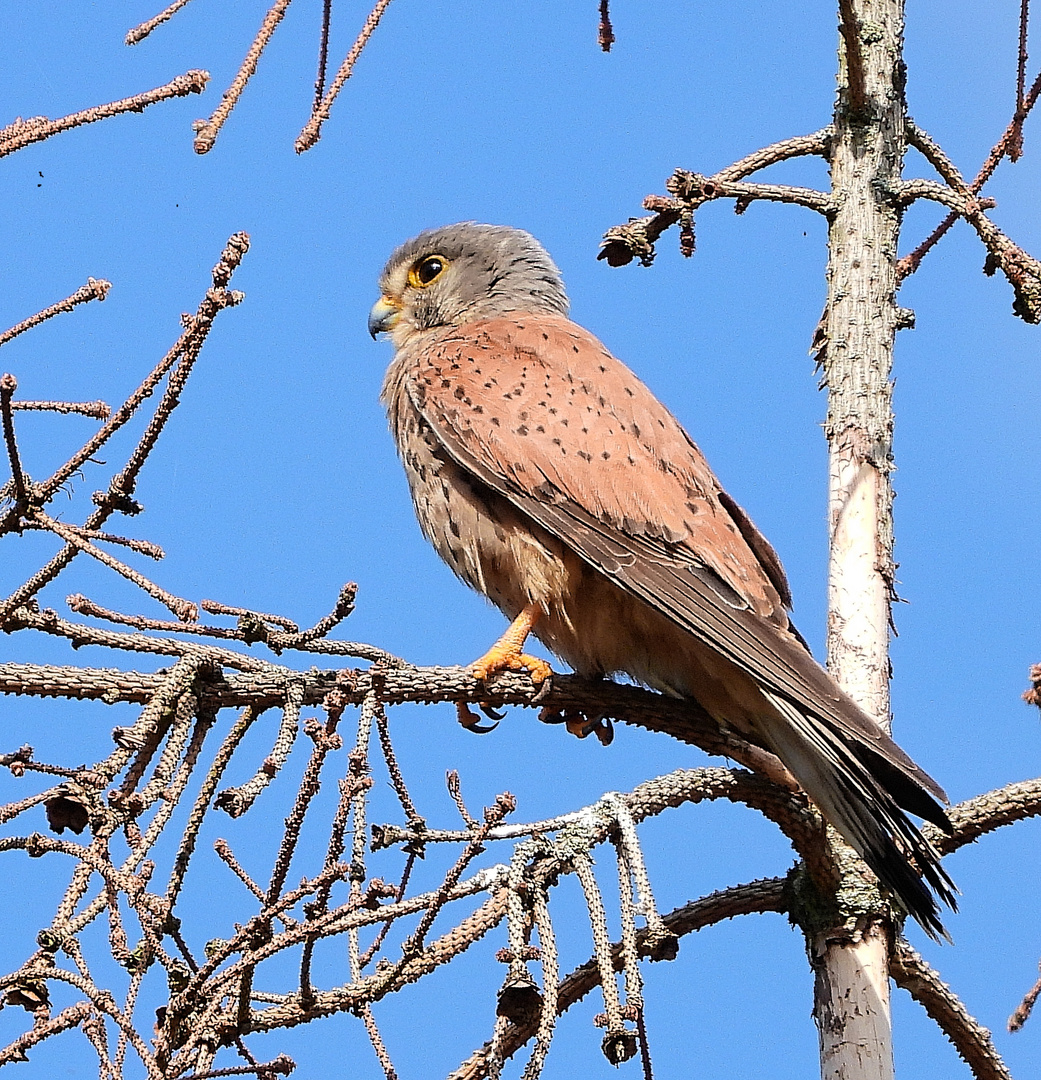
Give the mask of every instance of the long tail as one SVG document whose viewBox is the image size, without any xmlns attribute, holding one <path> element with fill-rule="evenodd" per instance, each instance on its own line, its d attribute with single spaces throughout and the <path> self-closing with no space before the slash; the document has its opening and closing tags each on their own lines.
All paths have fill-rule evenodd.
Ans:
<svg viewBox="0 0 1041 1080">
<path fill-rule="evenodd" d="M 941 865 L 939 854 L 903 810 L 908 810 L 931 821 L 949 833 L 952 827 L 942 808 L 920 784 L 863 745 L 852 745 L 823 720 L 800 709 L 782 696 L 763 690 L 785 722 L 771 724 L 768 736 L 774 750 L 826 817 L 931 938 L 951 940 L 940 919 L 937 897 L 956 912 L 956 887 Z"/>
</svg>

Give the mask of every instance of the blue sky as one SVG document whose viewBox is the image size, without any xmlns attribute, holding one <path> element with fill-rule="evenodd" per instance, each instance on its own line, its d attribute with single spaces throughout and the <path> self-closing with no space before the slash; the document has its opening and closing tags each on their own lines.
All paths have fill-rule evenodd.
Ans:
<svg viewBox="0 0 1041 1080">
<path fill-rule="evenodd" d="M 377 397 L 390 346 L 369 341 L 364 324 L 382 262 L 399 242 L 423 228 L 466 218 L 522 226 L 541 238 L 565 273 L 574 315 L 642 376 L 687 426 L 728 488 L 777 547 L 792 579 L 797 624 L 822 657 L 826 550 L 824 404 L 807 350 L 824 298 L 824 221 L 802 208 L 755 204 L 740 218 L 721 202 L 699 212 L 697 256 L 683 261 L 670 233 L 653 268 L 612 269 L 594 259 L 602 231 L 634 214 L 677 165 L 708 173 L 764 144 L 820 128 L 831 118 L 836 42 L 834 5 L 820 0 L 695 6 L 674 0 L 614 0 L 614 51 L 596 48 L 596 3 L 394 1 L 335 107 L 320 144 L 299 158 L 291 145 L 311 106 L 320 3 L 294 4 L 210 155 L 192 153 L 190 121 L 213 112 L 267 6 L 196 0 L 141 45 L 124 47 L 125 30 L 155 13 L 150 3 L 39 2 L 0 8 L 0 117 L 60 115 L 155 86 L 192 67 L 213 73 L 207 93 L 68 133 L 0 161 L 0 324 L 6 327 L 75 290 L 90 274 L 114 282 L 108 299 L 55 320 L 6 346 L 0 367 L 17 375 L 24 397 L 121 400 L 177 336 L 179 312 L 195 308 L 220 249 L 233 230 L 250 232 L 253 246 L 235 280 L 247 301 L 219 318 L 179 410 L 138 487 L 148 512 L 129 526 L 168 551 L 157 576 L 176 593 L 284 613 L 305 625 L 327 611 L 344 580 L 360 583 L 359 605 L 343 632 L 421 663 L 468 663 L 503 629 L 503 618 L 455 580 L 420 537 Z M 1029 664 L 1041 659 L 1037 476 L 1038 330 L 1012 317 L 1008 283 L 981 275 L 984 252 L 966 226 L 958 225 L 901 291 L 918 327 L 899 336 L 896 364 L 897 554 L 900 584 L 893 690 L 896 737 L 959 800 L 1041 771 L 1038 715 L 1019 700 Z M 799 937 L 780 916 L 759 916 L 711 929 L 684 941 L 677 963 L 647 968 L 647 1019 L 658 1077 L 804 1077 L 817 1069 L 810 982 Z M 474 807 L 507 788 L 519 797 L 518 820 L 562 812 L 702 757 L 689 747 L 623 727 L 611 748 L 574 740 L 519 709 L 481 740 L 459 729 L 448 706 L 392 714 L 401 762 L 431 823 L 454 823 L 443 772 L 456 767 Z M 935 948 L 912 926 L 908 934 L 994 1035 L 1015 1076 L 1033 1075 L 1041 1064 L 1041 1018 L 1009 1037 L 1003 1022 L 1035 978 L 1041 938 L 1037 893 L 1039 825 L 1029 822 L 986 839 L 948 860 L 964 896 L 949 925 L 956 947 Z M 1018 5 L 908 0 L 909 111 L 972 176 L 1012 114 Z M 792 857 L 783 837 L 749 810 L 707 806 L 672 812 L 642 830 L 663 909 L 726 885 L 785 872 Z M 491 958 L 500 938 L 376 1010 L 402 1078 L 443 1075 L 488 1036 L 500 968 Z M 30 741 L 41 756 L 96 760 L 110 747 L 111 709 L 1 701 L 2 752 Z M 258 1042 L 258 1053 L 294 1055 L 301 1076 L 381 1076 L 358 1021 L 345 1016 Z M 999 201 L 992 217 L 1026 249 L 1041 255 L 1038 122 L 1028 121 L 1025 160 L 1003 166 L 986 191 Z M 926 1079 L 970 1075 L 915 1003 L 894 993 L 898 1070 Z M 563 1019 L 545 1077 L 614 1075 L 599 1053 L 593 997 Z M 19 421 L 27 470 L 43 476 L 93 429 L 90 419 L 43 417 Z M 13 923 L 31 937 L 47 918 L 59 870 L 11 855 L 5 882 L 17 888 Z M 218 829 L 261 875 L 282 818 L 292 794 L 284 783 L 253 814 Z M 121 610 L 162 614 L 145 598 L 80 560 L 43 598 L 57 608 L 74 591 Z M 119 658 L 25 635 L 0 640 L 0 658 L 109 666 Z M 75 1034 L 33 1052 L 25 1076 L 85 1075 L 92 1069 Z M 48 537 L 30 536 L 4 542 L 0 586 L 5 594 L 54 550 Z M 228 923 L 213 894 L 239 902 L 236 883 L 199 877 L 199 943 Z M 554 902 L 568 940 L 565 969 L 590 954 L 571 880 Z M 369 6 L 342 2 L 334 9 L 333 63 L 346 51 Z M 773 170 L 779 180 L 826 186 L 824 163 L 804 160 Z M 92 464 L 75 486 L 70 521 L 112 471 Z M 906 215 L 906 252 L 942 215 L 920 203 Z M 21 963 L 25 935 L 5 933 L 0 968 Z M 343 953 L 329 954 L 323 974 L 331 985 L 346 978 Z M 0 1039 L 21 1030 L 26 1013 L 0 1015 Z M 4 801 L 29 789 L 0 777 Z M 911 152 L 906 175 L 931 175 Z"/>
</svg>

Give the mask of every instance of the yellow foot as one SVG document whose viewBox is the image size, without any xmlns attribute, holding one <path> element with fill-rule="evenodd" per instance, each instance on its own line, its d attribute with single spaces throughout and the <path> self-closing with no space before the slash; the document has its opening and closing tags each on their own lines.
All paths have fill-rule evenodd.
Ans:
<svg viewBox="0 0 1041 1080">
<path fill-rule="evenodd" d="M 522 646 L 541 613 L 537 605 L 529 605 L 518 616 L 507 631 L 488 651 L 485 655 L 469 666 L 469 672 L 478 680 L 483 682 L 503 671 L 527 671 L 536 685 L 542 689 L 535 695 L 534 701 L 540 700 L 551 688 L 552 669 L 546 661 L 521 652 Z M 461 702 L 457 707 L 459 721 L 466 729 L 480 733 L 489 732 L 494 726 L 482 725 L 480 718 Z M 501 716 L 484 703 L 479 705 L 483 712 L 497 723 Z"/>
<path fill-rule="evenodd" d="M 528 671 L 536 684 L 542 684 L 552 675 L 552 669 L 547 662 L 539 658 L 519 652 L 519 648 L 499 640 L 486 654 L 471 665 L 469 669 L 476 679 L 483 681 L 503 671 Z"/>
</svg>

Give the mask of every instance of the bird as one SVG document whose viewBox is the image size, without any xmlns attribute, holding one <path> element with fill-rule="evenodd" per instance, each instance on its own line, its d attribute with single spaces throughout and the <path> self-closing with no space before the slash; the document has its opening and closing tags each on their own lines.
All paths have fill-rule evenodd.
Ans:
<svg viewBox="0 0 1041 1080">
<path fill-rule="evenodd" d="M 521 651 L 530 633 L 580 675 L 598 678 L 621 674 L 669 696 L 696 701 L 715 721 L 776 755 L 830 822 L 931 938 L 947 937 L 937 899 L 956 911 L 955 886 L 909 812 L 950 833 L 946 794 L 819 665 L 787 615 L 793 599 L 778 554 L 716 478 L 696 444 L 664 404 L 592 334 L 571 320 L 562 273 L 532 234 L 513 227 L 465 222 L 422 232 L 393 251 L 379 278 L 380 297 L 368 315 L 371 337 L 387 334 L 395 349 L 380 392 L 423 534 L 456 575 L 512 619 L 510 628 L 470 670 L 482 680 L 504 670 L 527 670 L 537 684 L 550 677 L 549 664 Z"/>
</svg>

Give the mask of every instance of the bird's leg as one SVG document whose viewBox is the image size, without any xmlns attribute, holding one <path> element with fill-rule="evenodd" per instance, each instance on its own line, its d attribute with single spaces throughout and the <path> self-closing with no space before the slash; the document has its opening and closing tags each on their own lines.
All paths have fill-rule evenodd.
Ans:
<svg viewBox="0 0 1041 1080">
<path fill-rule="evenodd" d="M 530 603 L 513 622 L 509 628 L 482 657 L 470 665 L 470 672 L 481 682 L 502 671 L 528 671 L 536 685 L 545 682 L 552 674 L 550 665 L 545 661 L 521 652 L 523 645 L 541 615 L 541 607 Z"/>
<path fill-rule="evenodd" d="M 522 647 L 541 614 L 541 610 L 536 604 L 526 606 L 508 629 L 482 657 L 469 666 L 469 671 L 481 682 L 503 671 L 528 671 L 534 683 L 543 685 L 550 678 L 552 671 L 549 663 L 536 657 L 522 653 Z M 483 733 L 492 729 L 478 727 L 480 720 L 463 702 L 457 706 L 459 722 L 470 730 Z"/>
</svg>

